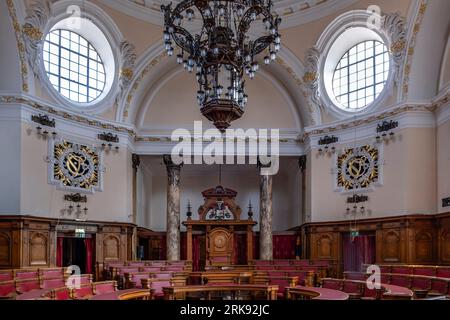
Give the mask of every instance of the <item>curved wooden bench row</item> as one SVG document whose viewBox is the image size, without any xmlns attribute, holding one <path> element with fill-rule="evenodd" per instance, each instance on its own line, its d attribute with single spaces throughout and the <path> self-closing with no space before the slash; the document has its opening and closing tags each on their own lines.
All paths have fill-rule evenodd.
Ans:
<svg viewBox="0 0 450 320">
<path fill-rule="evenodd" d="M 348 300 L 349 296 L 347 293 L 337 290 L 325 288 L 311 287 L 299 286 L 295 286 L 297 287 L 292 287 L 286 288 L 286 299 L 291 300 Z"/>
<path fill-rule="evenodd" d="M 349 294 L 350 299 L 377 300 L 381 299 L 392 300 L 410 300 L 414 297 L 413 291 L 408 288 L 391 284 L 381 283 L 377 286 L 376 284 L 373 289 L 368 287 L 366 281 L 357 280 L 341 279 L 326 278 L 321 280 L 321 286 L 325 288 L 337 290 L 345 292 Z"/>
<path fill-rule="evenodd" d="M 450 296 L 450 279 L 429 276 L 419 275 L 393 274 L 387 274 L 385 273 L 380 275 L 380 281 L 383 283 L 397 285 L 409 288 L 414 291 L 416 298 L 424 298 L 428 296 Z M 344 279 L 365 281 L 370 275 L 362 272 L 344 272 Z"/>
<path fill-rule="evenodd" d="M 231 294 L 231 299 L 235 300 L 241 296 L 242 299 L 243 293 L 250 293 L 250 297 L 256 297 L 263 300 L 277 300 L 277 294 L 279 287 L 276 285 L 263 285 L 241 284 L 229 284 L 225 285 L 200 285 L 194 286 L 172 287 L 164 287 L 163 290 L 165 300 L 174 300 L 178 299 L 185 300 L 188 293 L 195 293 L 205 295 L 206 300 L 211 300 L 211 293 L 222 293 L 226 292 Z M 249 296 L 248 294 L 244 296 Z"/>
<path fill-rule="evenodd" d="M 150 290 L 146 290 L 142 289 L 141 290 L 133 289 L 127 289 L 123 290 L 120 290 L 108 293 L 97 295 L 90 298 L 89 300 L 151 300 L 152 298 L 152 293 Z"/>
<path fill-rule="evenodd" d="M 398 264 L 380 264 L 379 266 L 381 270 L 381 273 L 396 274 L 419 275 L 436 277 L 443 278 L 450 278 L 450 266 L 425 265 L 420 265 Z M 370 265 L 362 264 L 363 270 L 367 270 Z"/>
<path fill-rule="evenodd" d="M 36 278 L 30 278 L 5 281 L 0 282 L 0 299 L 12 299 L 19 295 L 24 294 L 30 291 L 35 290 L 41 290 L 57 288 L 66 286 L 68 282 L 68 276 L 64 277 L 61 276 L 56 278 L 44 278 L 40 277 Z M 81 284 L 88 284 L 92 283 L 92 274 L 87 274 L 85 275 L 80 275 L 79 282 Z"/>
<path fill-rule="evenodd" d="M 71 289 L 67 287 L 54 288 L 50 289 L 40 289 L 32 290 L 28 292 L 21 294 L 16 297 L 16 300 L 65 300 L 69 299 L 84 300 L 89 298 L 93 296 L 117 291 L 117 285 L 116 281 L 103 281 L 101 282 L 96 282 L 88 284 L 84 284 L 79 287 Z"/>
<path fill-rule="evenodd" d="M 70 275 L 67 268 L 63 267 L 56 268 L 32 268 L 12 269 L 8 269 L 0 270 L 0 282 L 5 281 L 25 279 L 40 278 L 49 278 L 66 277 Z"/>
</svg>

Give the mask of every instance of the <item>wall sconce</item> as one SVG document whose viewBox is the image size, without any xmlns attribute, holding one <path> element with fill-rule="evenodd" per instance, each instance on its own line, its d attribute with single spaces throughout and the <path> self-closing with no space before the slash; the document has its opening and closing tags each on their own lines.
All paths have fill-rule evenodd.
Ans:
<svg viewBox="0 0 450 320">
<path fill-rule="evenodd" d="M 107 133 L 103 132 L 105 133 L 98 134 L 98 139 L 104 141 L 106 141 L 101 144 L 103 150 L 105 150 L 108 146 L 109 150 L 112 150 L 114 148 L 117 152 L 119 149 L 119 145 L 118 147 L 119 139 L 118 135 L 114 135 L 111 133 Z"/>
<path fill-rule="evenodd" d="M 54 139 L 58 133 L 54 130 L 56 123 L 54 119 L 50 119 L 47 115 L 43 115 L 39 114 L 40 115 L 33 115 L 31 116 L 31 120 L 37 124 L 36 128 L 37 134 L 42 136 L 46 138 L 51 134 Z"/>
<path fill-rule="evenodd" d="M 379 144 L 382 140 L 384 140 L 388 139 L 394 136 L 395 134 L 392 130 L 398 127 L 398 121 L 394 121 L 390 120 L 392 121 L 384 121 L 380 124 L 378 124 L 377 129 L 377 133 L 376 140 Z"/>
<path fill-rule="evenodd" d="M 334 136 L 328 136 L 327 134 L 327 136 L 320 138 L 318 144 L 320 147 L 318 150 L 320 155 L 321 154 L 324 152 L 326 153 L 330 152 L 333 153 L 336 151 L 336 147 L 334 146 L 338 141 L 339 140 L 338 137 Z"/>
<path fill-rule="evenodd" d="M 347 215 L 355 215 L 359 213 L 364 214 L 366 210 L 365 206 L 363 205 L 364 203 L 368 201 L 368 196 L 364 195 L 361 195 L 355 194 L 351 197 L 347 197 L 347 204 L 353 204 L 353 208 L 347 207 L 346 212 Z M 359 206 L 359 204 L 363 204 L 362 205 Z"/>
<path fill-rule="evenodd" d="M 88 212 L 88 209 L 86 205 L 82 210 L 81 207 L 82 207 L 81 203 L 87 203 L 87 197 L 86 195 L 82 196 L 80 193 L 70 194 L 64 196 L 64 200 L 70 202 L 70 204 L 68 207 L 68 212 L 70 216 L 74 211 L 75 207 L 76 209 L 75 213 L 77 217 L 75 220 L 78 221 L 86 221 L 87 216 Z M 85 215 L 83 219 L 80 218 L 82 214 Z"/>
</svg>

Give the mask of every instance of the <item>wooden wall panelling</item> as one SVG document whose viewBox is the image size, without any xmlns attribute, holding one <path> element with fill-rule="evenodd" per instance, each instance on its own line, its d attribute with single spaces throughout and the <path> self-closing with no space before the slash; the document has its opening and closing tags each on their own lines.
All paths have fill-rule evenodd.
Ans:
<svg viewBox="0 0 450 320">
<path fill-rule="evenodd" d="M 438 260 L 440 264 L 450 264 L 450 214 L 438 219 L 436 224 L 438 229 L 437 231 L 438 247 Z"/>
<path fill-rule="evenodd" d="M 0 267 L 2 267 L 6 268 L 11 267 L 13 263 L 12 260 L 13 242 L 12 235 L 12 231 L 2 230 L 0 230 Z"/>
</svg>

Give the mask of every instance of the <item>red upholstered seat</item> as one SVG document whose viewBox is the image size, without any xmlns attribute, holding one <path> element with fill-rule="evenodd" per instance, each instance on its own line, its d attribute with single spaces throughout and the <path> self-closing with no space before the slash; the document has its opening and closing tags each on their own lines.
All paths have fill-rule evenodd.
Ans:
<svg viewBox="0 0 450 320">
<path fill-rule="evenodd" d="M 361 294 L 362 296 L 362 284 L 357 282 L 349 281 L 344 280 L 343 283 L 342 290 L 340 290 L 350 294 Z"/>
<path fill-rule="evenodd" d="M 5 270 L 4 271 L 0 271 L 0 281 L 5 281 L 14 280 L 13 270 Z"/>
<path fill-rule="evenodd" d="M 66 284 L 64 278 L 56 278 L 54 279 L 43 279 L 41 284 L 41 288 L 44 289 L 52 289 L 65 287 Z"/>
<path fill-rule="evenodd" d="M 108 293 L 113 292 L 117 290 L 117 285 L 116 281 L 106 281 L 102 282 L 92 283 L 94 294 L 96 295 Z"/>
<path fill-rule="evenodd" d="M 287 275 L 285 271 L 268 271 L 267 274 L 267 276 L 272 277 L 279 276 L 277 277 L 281 276 L 285 276 Z"/>
<path fill-rule="evenodd" d="M 135 288 L 142 288 L 142 284 L 141 281 L 142 279 L 146 279 L 150 278 L 150 277 L 149 273 L 139 273 L 130 275 L 131 277 L 131 282 L 134 283 Z"/>
<path fill-rule="evenodd" d="M 289 260 L 274 260 L 273 263 L 275 265 L 281 266 L 284 265 L 291 265 L 291 261 Z"/>
<path fill-rule="evenodd" d="M 381 274 L 380 279 L 381 283 L 389 284 L 390 282 L 390 278 L 391 278 L 390 274 Z"/>
<path fill-rule="evenodd" d="M 170 287 L 171 285 L 170 280 L 168 279 L 157 279 L 159 280 L 154 280 L 150 282 L 150 289 L 154 290 L 153 293 L 154 296 L 158 298 L 160 298 L 164 296 L 163 289 L 163 287 Z"/>
<path fill-rule="evenodd" d="M 431 278 L 418 276 L 414 276 L 412 282 L 412 288 L 415 289 L 426 290 L 430 290 L 431 286 Z"/>
<path fill-rule="evenodd" d="M 407 288 L 411 288 L 412 282 L 412 280 L 410 276 L 404 275 L 391 275 L 391 279 L 390 284 L 399 286 Z"/>
<path fill-rule="evenodd" d="M 34 290 L 39 290 L 40 288 L 39 278 L 34 278 L 32 279 L 24 279 L 16 280 L 16 291 L 20 294 L 28 292 Z"/>
<path fill-rule="evenodd" d="M 126 273 L 135 273 L 139 272 L 139 268 L 137 267 L 133 267 L 129 268 L 125 267 L 123 267 L 117 270 L 119 275 L 122 276 Z"/>
<path fill-rule="evenodd" d="M 256 268 L 254 269 L 259 270 L 275 270 L 274 266 L 270 265 L 258 265 L 254 267 Z"/>
<path fill-rule="evenodd" d="M 40 269 L 40 274 L 42 278 L 57 278 L 62 277 L 64 276 L 64 272 L 63 268 L 52 268 L 50 269 Z"/>
<path fill-rule="evenodd" d="M 415 274 L 413 275 L 421 275 L 435 277 L 436 275 L 436 267 L 432 266 L 428 267 L 429 266 L 422 266 L 418 267 L 414 267 L 413 273 Z"/>
<path fill-rule="evenodd" d="M 184 266 L 186 265 L 186 261 L 182 260 L 178 260 L 180 261 L 171 261 L 166 264 L 173 266 L 174 265 L 180 266 Z"/>
<path fill-rule="evenodd" d="M 391 273 L 391 266 L 380 266 L 380 271 L 382 274 L 389 273 L 387 274 Z"/>
<path fill-rule="evenodd" d="M 8 280 L 10 281 L 4 281 L 0 282 L 0 299 L 7 299 L 15 297 L 16 293 L 16 291 L 15 282 L 12 280 Z"/>
<path fill-rule="evenodd" d="M 165 271 L 167 271 L 182 272 L 184 270 L 184 266 L 178 265 L 179 266 L 175 265 L 174 265 L 172 266 L 167 266 L 165 267 Z"/>
<path fill-rule="evenodd" d="M 382 287 L 379 289 L 375 289 L 377 288 L 370 289 L 367 285 L 363 285 L 363 292 L 362 299 L 365 300 L 373 299 L 374 300 L 378 300 L 381 298 L 383 290 Z"/>
<path fill-rule="evenodd" d="M 450 267 L 438 267 L 436 271 L 436 276 L 442 278 L 446 278 L 450 279 Z"/>
<path fill-rule="evenodd" d="M 294 260 L 293 263 L 293 265 L 302 266 L 308 266 L 310 265 L 310 261 L 308 260 Z"/>
<path fill-rule="evenodd" d="M 75 288 L 72 292 L 74 300 L 75 299 L 85 299 L 89 298 L 94 295 L 92 285 L 84 285 L 79 288 Z"/>
<path fill-rule="evenodd" d="M 130 261 L 129 263 L 128 261 L 128 266 L 133 267 L 144 267 L 146 263 L 145 261 Z"/>
<path fill-rule="evenodd" d="M 139 271 L 142 272 L 157 272 L 161 271 L 162 267 L 156 266 L 146 266 L 142 267 L 139 267 Z"/>
<path fill-rule="evenodd" d="M 344 274 L 344 278 L 348 280 L 353 280 L 364 281 L 367 279 L 367 275 L 365 273 L 357 272 L 345 272 Z"/>
<path fill-rule="evenodd" d="M 157 273 L 151 273 L 151 275 L 153 278 L 162 279 L 167 279 L 172 277 L 173 273 L 169 272 L 159 272 Z"/>
<path fill-rule="evenodd" d="M 84 274 L 80 275 L 80 284 L 82 285 L 87 284 L 91 284 L 92 282 L 92 274 Z"/>
<path fill-rule="evenodd" d="M 445 295 L 449 294 L 450 288 L 449 284 L 450 282 L 443 279 L 435 278 L 431 280 L 431 288 L 429 292 L 430 295 Z"/>
<path fill-rule="evenodd" d="M 15 273 L 15 279 L 35 279 L 39 278 L 39 274 L 38 270 L 32 270 L 28 271 L 22 270 L 17 270 Z"/>
<path fill-rule="evenodd" d="M 71 298 L 71 292 L 69 288 L 63 287 L 65 288 L 60 288 L 52 290 L 51 295 L 52 299 L 57 300 L 70 300 Z"/>
<path fill-rule="evenodd" d="M 322 288 L 337 290 L 339 290 L 339 292 L 342 288 L 342 281 L 337 279 L 323 279 L 322 282 Z"/>
<path fill-rule="evenodd" d="M 256 266 L 267 265 L 271 265 L 272 263 L 272 261 L 270 260 L 254 260 L 255 267 Z"/>
<path fill-rule="evenodd" d="M 165 262 L 161 261 L 152 261 L 151 266 L 156 267 L 163 267 L 167 264 Z"/>
<path fill-rule="evenodd" d="M 278 265 L 277 268 L 279 270 L 284 270 L 291 271 L 296 270 L 296 267 L 292 265 Z"/>
<path fill-rule="evenodd" d="M 391 271 L 392 274 L 404 274 L 408 275 L 412 274 L 413 270 L 414 269 L 410 266 L 392 266 Z"/>
</svg>

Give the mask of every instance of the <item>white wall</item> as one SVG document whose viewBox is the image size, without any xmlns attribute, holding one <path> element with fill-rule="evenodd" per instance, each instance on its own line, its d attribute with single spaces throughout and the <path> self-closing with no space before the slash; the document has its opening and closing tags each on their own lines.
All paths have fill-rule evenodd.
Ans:
<svg viewBox="0 0 450 320">
<path fill-rule="evenodd" d="M 438 190 L 437 195 L 438 209 L 439 213 L 444 213 L 450 211 L 450 207 L 442 208 L 442 199 L 450 197 L 450 130 L 450 120 L 448 120 L 440 125 L 437 130 L 437 155 L 438 177 Z"/>
<path fill-rule="evenodd" d="M 0 214 L 20 214 L 20 198 L 21 156 L 21 147 L 20 143 L 21 135 L 21 123 L 20 119 L 21 115 L 20 109 L 10 105 L 4 105 L 0 104 L 0 148 L 1 152 L 0 167 Z"/>
<path fill-rule="evenodd" d="M 20 214 L 54 218 L 74 219 L 74 215 L 69 215 L 64 211 L 69 205 L 64 199 L 64 194 L 74 193 L 70 191 L 57 189 L 55 185 L 48 183 L 48 163 L 44 160 L 48 153 L 48 141 L 37 135 L 30 124 L 23 124 L 21 134 L 21 152 Z M 88 220 L 107 221 L 131 222 L 132 194 L 132 170 L 131 153 L 123 147 L 117 152 L 104 152 L 103 158 L 105 170 L 103 174 L 103 191 L 87 195 Z M 88 143 L 88 141 L 76 137 L 66 136 L 71 141 Z M 91 143 L 101 143 L 92 140 Z"/>
<path fill-rule="evenodd" d="M 12 21 L 9 15 L 6 1 L 0 1 L 0 44 L 0 68 L 1 72 L 0 83 L 0 91 L 13 92 L 21 92 L 22 88 L 22 82 L 20 72 L 20 62 L 18 49 L 14 31 L 12 27 Z"/>
<path fill-rule="evenodd" d="M 395 139 L 384 145 L 384 159 L 381 163 L 383 167 L 383 186 L 375 186 L 372 192 L 364 193 L 369 197 L 369 201 L 365 205 L 367 211 L 365 215 L 357 218 L 368 218 L 385 217 L 410 214 L 435 214 L 437 209 L 435 200 L 436 194 L 436 137 L 435 128 L 410 128 L 401 130 L 396 133 Z M 311 205 L 312 222 L 347 220 L 346 214 L 346 199 L 349 195 L 333 191 L 335 175 L 331 172 L 336 166 L 333 156 L 319 156 L 316 150 L 312 152 Z M 361 145 L 369 141 L 357 141 L 357 145 Z M 352 147 L 351 143 L 338 148 Z"/>
</svg>

